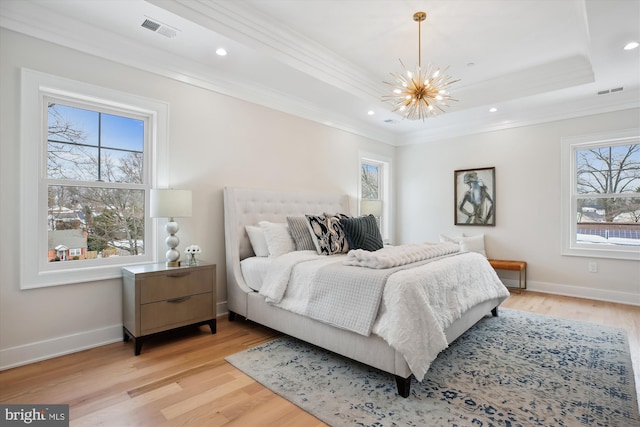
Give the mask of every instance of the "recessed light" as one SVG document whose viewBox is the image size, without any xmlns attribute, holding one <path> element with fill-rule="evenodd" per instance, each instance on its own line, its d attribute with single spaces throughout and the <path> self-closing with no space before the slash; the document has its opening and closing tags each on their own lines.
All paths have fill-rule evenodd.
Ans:
<svg viewBox="0 0 640 427">
<path fill-rule="evenodd" d="M 489 109 L 489 113 L 490 112 L 492 113 L 497 112 L 497 108 L 493 107 Z"/>
<path fill-rule="evenodd" d="M 627 43 L 624 47 L 624 50 L 631 50 L 636 48 L 640 45 L 639 43 L 634 41 L 635 42 L 631 42 Z"/>
<path fill-rule="evenodd" d="M 225 56 L 227 55 L 227 51 L 223 48 L 219 48 L 216 50 L 216 54 L 219 56 Z"/>
<path fill-rule="evenodd" d="M 376 113 L 372 110 L 370 110 L 366 113 L 370 116 L 372 116 Z"/>
</svg>

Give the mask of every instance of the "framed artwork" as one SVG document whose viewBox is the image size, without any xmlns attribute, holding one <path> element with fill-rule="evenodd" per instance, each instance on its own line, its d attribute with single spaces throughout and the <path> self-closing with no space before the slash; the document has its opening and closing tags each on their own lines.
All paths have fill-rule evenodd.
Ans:
<svg viewBox="0 0 640 427">
<path fill-rule="evenodd" d="M 454 200 L 455 204 L 454 209 L 454 225 L 495 226 L 495 167 L 488 168 L 482 168 L 458 170 L 454 171 Z"/>
</svg>

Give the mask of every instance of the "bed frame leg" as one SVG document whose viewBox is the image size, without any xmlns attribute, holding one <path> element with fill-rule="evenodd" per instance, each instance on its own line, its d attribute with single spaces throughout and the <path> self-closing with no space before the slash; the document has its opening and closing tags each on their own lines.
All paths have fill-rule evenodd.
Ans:
<svg viewBox="0 0 640 427">
<path fill-rule="evenodd" d="M 228 320 L 231 321 L 235 321 L 236 317 L 236 313 L 230 310 L 229 311 L 228 316 Z"/>
<path fill-rule="evenodd" d="M 411 381 L 412 376 L 410 375 L 409 377 L 405 378 L 398 375 L 395 375 L 396 382 L 397 386 L 398 394 L 404 398 L 408 397 L 410 393 Z"/>
<path fill-rule="evenodd" d="M 494 317 L 498 317 L 498 307 L 496 307 L 498 306 L 494 307 L 491 311 L 492 316 Z"/>
</svg>

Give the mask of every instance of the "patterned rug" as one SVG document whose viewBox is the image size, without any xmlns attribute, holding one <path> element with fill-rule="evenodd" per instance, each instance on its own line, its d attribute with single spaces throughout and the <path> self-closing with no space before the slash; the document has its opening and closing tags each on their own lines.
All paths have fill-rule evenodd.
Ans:
<svg viewBox="0 0 640 427">
<path fill-rule="evenodd" d="M 422 382 L 412 381 L 410 396 L 405 399 L 397 396 L 394 376 L 289 337 L 282 337 L 268 343 L 228 357 L 227 361 L 273 391 L 332 426 L 356 425 L 361 426 L 523 426 L 640 426 L 640 419 L 627 338 L 623 330 L 588 323 L 571 321 L 514 310 L 500 309 L 499 318 L 485 317 L 440 354 Z"/>
</svg>

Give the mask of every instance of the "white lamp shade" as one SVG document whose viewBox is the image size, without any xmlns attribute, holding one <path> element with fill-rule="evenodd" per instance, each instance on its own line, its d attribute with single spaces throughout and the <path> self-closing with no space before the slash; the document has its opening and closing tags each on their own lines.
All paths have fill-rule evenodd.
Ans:
<svg viewBox="0 0 640 427">
<path fill-rule="evenodd" d="M 164 218 L 187 217 L 191 217 L 192 213 L 192 194 L 190 190 L 162 189 L 152 189 L 150 193 L 150 216 L 154 218 Z"/>
<path fill-rule="evenodd" d="M 360 202 L 360 215 L 372 215 L 375 217 L 380 217 L 382 214 L 382 200 L 376 200 L 362 199 Z"/>
</svg>

